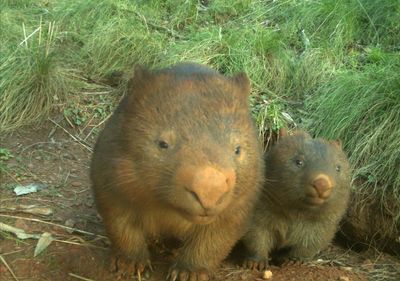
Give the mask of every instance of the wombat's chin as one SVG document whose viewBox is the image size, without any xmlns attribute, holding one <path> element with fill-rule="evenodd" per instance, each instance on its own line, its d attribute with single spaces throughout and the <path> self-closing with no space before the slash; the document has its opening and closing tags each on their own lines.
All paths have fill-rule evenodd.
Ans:
<svg viewBox="0 0 400 281">
<path fill-rule="evenodd" d="M 188 214 L 184 214 L 185 219 L 194 224 L 204 225 L 212 223 L 217 217 L 217 215 L 202 215 Z"/>
<path fill-rule="evenodd" d="M 326 201 L 326 200 L 321 198 L 315 197 L 307 197 L 304 199 L 304 203 L 307 207 L 312 208 L 316 208 L 322 206 Z"/>
<path fill-rule="evenodd" d="M 213 215 L 215 216 L 199 216 L 193 217 L 191 221 L 195 224 L 204 225 L 212 223 L 216 218 L 217 216 Z"/>
</svg>

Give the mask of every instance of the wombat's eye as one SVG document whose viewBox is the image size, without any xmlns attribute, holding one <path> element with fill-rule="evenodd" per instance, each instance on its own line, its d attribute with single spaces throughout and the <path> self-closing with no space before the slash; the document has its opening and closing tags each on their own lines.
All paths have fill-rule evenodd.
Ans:
<svg viewBox="0 0 400 281">
<path fill-rule="evenodd" d="M 236 146 L 234 151 L 236 155 L 239 155 L 241 151 L 241 147 L 240 146 Z"/>
<path fill-rule="evenodd" d="M 339 172 L 341 171 L 341 166 L 340 165 L 336 165 L 336 171 Z"/>
<path fill-rule="evenodd" d="M 162 140 L 161 139 L 158 143 L 159 147 L 162 149 L 168 149 L 169 146 L 168 143 Z"/>
<path fill-rule="evenodd" d="M 296 165 L 300 167 L 304 165 L 304 162 L 302 160 L 298 159 L 294 162 L 296 162 Z"/>
</svg>

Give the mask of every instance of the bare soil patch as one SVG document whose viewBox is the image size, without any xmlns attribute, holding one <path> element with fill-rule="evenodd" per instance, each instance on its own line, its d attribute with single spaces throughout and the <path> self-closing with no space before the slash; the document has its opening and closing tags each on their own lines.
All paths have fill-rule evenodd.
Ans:
<svg viewBox="0 0 400 281">
<path fill-rule="evenodd" d="M 75 130 L 66 124 L 57 125 L 50 122 L 39 128 L 26 128 L 0 138 L 0 146 L 9 150 L 13 156 L 2 163 L 6 167 L 0 176 L 0 222 L 23 229 L 28 233 L 38 233 L 49 232 L 55 240 L 38 256 L 32 257 L 37 243 L 36 239 L 20 240 L 7 231 L 0 231 L 0 280 L 16 280 L 11 273 L 15 274 L 17 280 L 116 280 L 108 270 L 109 247 L 100 218 L 97 214 L 91 193 L 88 173 L 90 158 L 90 147 L 94 144 L 95 134 L 89 134 L 90 128 L 83 131 Z M 363 252 L 357 252 L 333 245 L 312 261 L 304 263 L 289 263 L 279 266 L 271 266 L 272 277 L 266 280 L 278 281 L 289 280 L 352 280 L 400 280 L 400 259 L 371 249 Z M 153 264 L 156 270 L 149 276 L 144 276 L 144 280 L 163 280 L 169 264 L 173 259 L 175 251 L 160 241 L 152 241 Z M 262 273 L 254 271 L 241 269 L 235 258 L 228 258 L 217 271 L 215 277 L 216 281 L 229 280 L 265 280 Z M 14 195 L 13 188 L 17 185 L 24 185 L 31 183 L 45 183 L 45 188 L 35 193 L 19 196 Z M 22 206 L 33 205 L 42 208 L 47 208 L 53 212 L 49 215 L 29 214 L 21 211 Z M 77 230 L 72 231 L 63 227 L 67 225 Z M 73 136 L 81 142 L 73 140 Z M 68 130 L 68 134 L 61 127 Z"/>
</svg>

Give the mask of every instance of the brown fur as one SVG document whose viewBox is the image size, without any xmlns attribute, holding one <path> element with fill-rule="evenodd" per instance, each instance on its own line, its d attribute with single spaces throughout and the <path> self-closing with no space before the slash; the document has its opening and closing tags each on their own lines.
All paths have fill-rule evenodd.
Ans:
<svg viewBox="0 0 400 281">
<path fill-rule="evenodd" d="M 247 98 L 250 92 L 250 82 L 243 73 L 231 78 L 222 75 L 204 66 L 186 62 L 154 73 L 140 68 L 130 82 L 129 93 L 122 101 L 100 135 L 94 151 L 91 168 L 91 177 L 98 210 L 102 217 L 116 256 L 115 266 L 117 271 L 142 272 L 149 263 L 150 256 L 146 243 L 147 238 L 154 236 L 166 237 L 171 236 L 182 240 L 183 244 L 176 262 L 170 269 L 169 280 L 200 280 L 209 277 L 208 271 L 218 265 L 227 255 L 236 241 L 244 234 L 246 221 L 262 184 L 263 168 L 262 155 L 248 107 Z"/>
<path fill-rule="evenodd" d="M 245 262 L 245 267 L 263 269 L 268 265 L 269 256 L 272 250 L 287 248 L 286 258 L 304 259 L 312 257 L 329 244 L 334 235 L 340 220 L 344 214 L 348 203 L 350 188 L 350 170 L 348 162 L 339 142 L 329 142 L 322 139 L 313 139 L 307 134 L 303 132 L 298 132 L 291 136 L 283 136 L 279 141 L 265 156 L 266 168 L 266 182 L 254 213 L 250 229 L 243 239 L 245 244 L 249 251 L 249 255 Z"/>
</svg>

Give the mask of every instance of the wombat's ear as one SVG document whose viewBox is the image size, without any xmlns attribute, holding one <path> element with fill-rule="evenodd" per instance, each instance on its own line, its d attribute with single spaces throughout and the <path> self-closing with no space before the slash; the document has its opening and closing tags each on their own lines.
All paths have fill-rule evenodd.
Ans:
<svg viewBox="0 0 400 281">
<path fill-rule="evenodd" d="M 245 73 L 240 73 L 232 77 L 232 79 L 240 89 L 242 94 L 246 95 L 246 97 L 250 95 L 251 89 L 250 81 L 248 77 Z"/>
<path fill-rule="evenodd" d="M 332 140 L 328 142 L 330 143 L 334 146 L 339 149 L 342 149 L 342 141 L 339 139 L 335 140 Z"/>
<path fill-rule="evenodd" d="M 312 138 L 308 133 L 302 130 L 299 129 L 295 130 L 292 134 L 292 135 L 305 138 L 308 139 Z"/>
<path fill-rule="evenodd" d="M 283 127 L 279 129 L 278 136 L 280 138 L 284 137 L 288 135 L 288 132 L 286 128 Z"/>
<path fill-rule="evenodd" d="M 133 76 L 129 81 L 129 85 L 133 85 L 139 82 L 144 80 L 151 75 L 151 73 L 145 66 L 141 65 L 136 65 L 134 68 L 134 72 Z"/>
<path fill-rule="evenodd" d="M 151 85 L 150 79 L 154 76 L 151 71 L 147 68 L 141 65 L 136 65 L 134 68 L 134 72 L 132 77 L 128 82 L 128 93 L 134 93 L 135 98 L 136 97 L 140 96 L 140 92 L 144 92 L 144 87 L 146 84 Z"/>
</svg>

